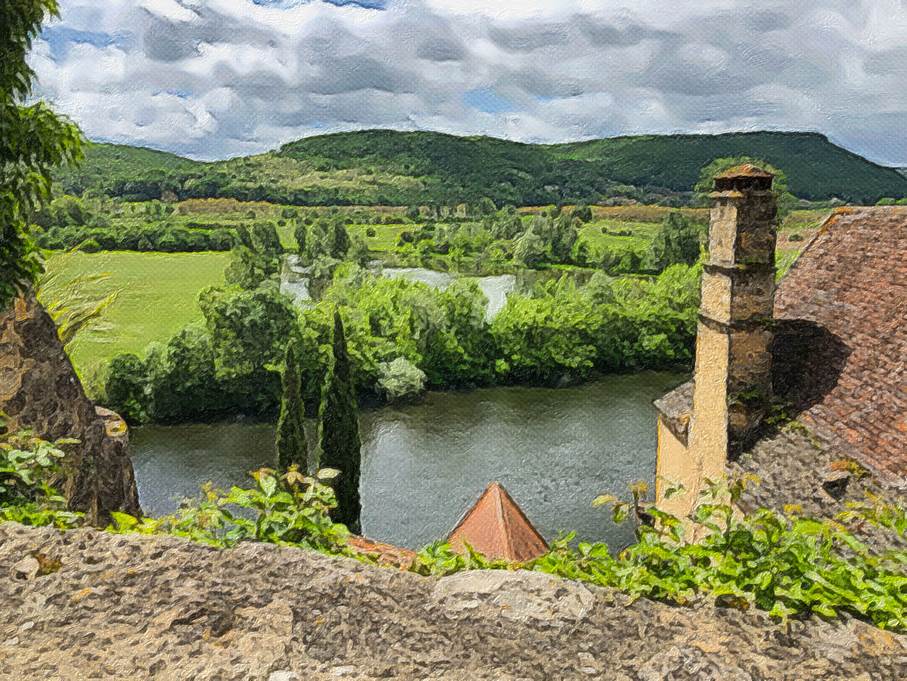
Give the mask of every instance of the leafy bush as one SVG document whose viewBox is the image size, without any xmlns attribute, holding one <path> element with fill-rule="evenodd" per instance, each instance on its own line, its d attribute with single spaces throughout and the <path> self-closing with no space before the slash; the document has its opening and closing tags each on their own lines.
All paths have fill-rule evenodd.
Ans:
<svg viewBox="0 0 907 681">
<path fill-rule="evenodd" d="M 554 383 L 565 377 L 582 380 L 595 371 L 611 371 L 629 368 L 658 368 L 691 361 L 694 344 L 698 298 L 699 268 L 676 264 L 654 279 L 628 279 L 612 280 L 598 273 L 586 287 L 578 288 L 567 276 L 532 295 L 511 294 L 502 310 L 491 323 L 491 331 L 495 342 L 497 369 L 500 379 L 508 381 Z"/>
<path fill-rule="evenodd" d="M 677 212 L 672 212 L 665 217 L 651 245 L 650 259 L 655 270 L 660 271 L 673 264 L 680 263 L 690 265 L 694 264 L 700 259 L 701 245 L 705 238 L 705 229 L 703 224 L 696 223 Z"/>
<path fill-rule="evenodd" d="M 684 521 L 656 509 L 646 509 L 656 525 L 639 527 L 639 541 L 613 557 L 605 544 L 581 543 L 574 549 L 569 535 L 555 543 L 550 553 L 529 564 L 530 569 L 616 588 L 636 598 L 643 597 L 683 605 L 700 594 L 715 600 L 718 605 L 742 609 L 757 608 L 781 619 L 814 614 L 829 618 L 845 613 L 868 620 L 882 628 L 904 630 L 907 626 L 907 552 L 890 550 L 876 556 L 841 525 L 833 521 L 802 517 L 764 508 L 743 517 L 733 506 L 743 489 L 742 481 L 729 486 L 713 484 L 705 493 L 692 519 L 688 535 L 705 534 L 697 543 L 683 543 Z M 627 516 L 627 503 L 614 504 L 615 519 L 620 520 Z M 599 501 L 613 503 L 615 498 L 606 496 Z"/>
<path fill-rule="evenodd" d="M 333 490 L 325 483 L 336 476 L 337 471 L 326 469 L 320 471 L 313 477 L 304 475 L 294 466 L 282 474 L 266 467 L 250 474 L 256 483 L 250 488 L 233 487 L 226 494 L 206 485 L 200 499 L 187 501 L 176 513 L 158 518 L 138 518 L 122 513 L 112 513 L 114 522 L 108 529 L 114 533 L 171 534 L 221 548 L 232 547 L 242 541 L 253 541 L 306 548 L 336 555 L 352 555 L 346 544 L 348 532 L 344 526 L 331 521 L 329 512 L 337 506 Z"/>
<path fill-rule="evenodd" d="M 11 434 L 5 433 L 5 420 L 0 414 L 0 521 L 14 521 L 25 525 L 38 526 L 50 525 L 61 528 L 76 527 L 81 521 L 81 514 L 68 511 L 64 499 L 52 484 L 60 477 L 62 460 L 66 457 L 62 448 L 76 442 L 65 438 L 52 443 L 44 441 L 27 431 Z"/>
<path fill-rule="evenodd" d="M 425 388 L 426 376 L 424 372 L 406 358 L 399 357 L 390 362 L 384 362 L 379 365 L 379 371 L 378 386 L 388 400 L 392 402 L 408 400 L 418 396 L 424 392 Z"/>
</svg>

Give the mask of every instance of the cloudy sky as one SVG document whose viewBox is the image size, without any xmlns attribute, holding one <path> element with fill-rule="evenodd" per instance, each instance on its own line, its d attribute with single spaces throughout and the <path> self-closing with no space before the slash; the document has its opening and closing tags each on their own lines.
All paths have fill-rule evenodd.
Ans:
<svg viewBox="0 0 907 681">
<path fill-rule="evenodd" d="M 625 134 L 773 129 L 818 130 L 851 149 L 883 164 L 907 164 L 907 0 L 352 0 L 61 0 L 62 18 L 48 25 L 30 57 L 41 81 L 37 91 L 78 122 L 92 139 L 141 144 L 207 160 L 263 151 L 306 135 L 361 128 L 386 127 L 491 135 L 525 141 L 560 141 Z"/>
</svg>

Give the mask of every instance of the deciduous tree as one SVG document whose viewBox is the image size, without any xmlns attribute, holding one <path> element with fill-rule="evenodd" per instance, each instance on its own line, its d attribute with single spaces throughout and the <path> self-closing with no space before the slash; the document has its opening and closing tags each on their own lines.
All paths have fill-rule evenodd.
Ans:
<svg viewBox="0 0 907 681">
<path fill-rule="evenodd" d="M 53 170 L 61 165 L 79 160 L 82 153 L 82 137 L 76 125 L 53 113 L 43 101 L 25 106 L 21 104 L 31 93 L 35 73 L 26 62 L 26 56 L 45 19 L 59 14 L 57 0 L 4 0 L 0 5 L 0 306 L 4 306 L 40 272 L 40 261 L 28 235 L 27 220 L 49 197 Z"/>
</svg>

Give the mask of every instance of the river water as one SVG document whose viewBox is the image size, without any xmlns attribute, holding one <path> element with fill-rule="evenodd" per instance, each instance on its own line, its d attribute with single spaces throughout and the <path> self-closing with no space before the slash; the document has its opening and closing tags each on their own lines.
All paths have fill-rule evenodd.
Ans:
<svg viewBox="0 0 907 681">
<path fill-rule="evenodd" d="M 511 387 L 461 392 L 429 393 L 421 404 L 364 411 L 361 415 L 363 532 L 370 537 L 415 549 L 445 536 L 490 481 L 501 481 L 548 541 L 567 530 L 575 530 L 581 539 L 604 540 L 617 549 L 633 540 L 632 527 L 612 525 L 606 509 L 591 507 L 591 501 L 602 492 L 626 495 L 628 484 L 638 480 L 654 481 L 657 418 L 651 401 L 686 379 L 682 374 L 645 372 L 632 375 L 609 376 L 585 385 L 560 389 Z M 212 481 L 218 486 L 247 483 L 247 471 L 275 463 L 272 425 L 227 423 L 210 425 L 148 426 L 133 430 L 132 449 L 141 502 L 146 513 L 157 515 L 173 511 L 181 499 L 195 495 L 201 483 Z"/>
</svg>

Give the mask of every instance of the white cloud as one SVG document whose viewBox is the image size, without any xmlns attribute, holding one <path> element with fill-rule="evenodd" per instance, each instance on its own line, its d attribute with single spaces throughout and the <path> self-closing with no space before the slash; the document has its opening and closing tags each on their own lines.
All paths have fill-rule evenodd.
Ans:
<svg viewBox="0 0 907 681">
<path fill-rule="evenodd" d="M 899 0 L 815 0 L 807 4 L 775 0 L 715 0 L 669 5 L 659 0 L 360 0 L 359 4 L 335 0 L 61 0 L 62 16 L 36 44 L 31 60 L 40 78 L 38 91 L 79 122 L 92 138 L 153 145 L 205 159 L 261 151 L 303 135 L 366 127 L 426 128 L 465 134 L 488 134 L 528 141 L 552 141 L 629 133 L 750 129 L 815 129 L 879 161 L 907 164 L 907 141 L 901 133 L 907 123 L 907 6 Z"/>
</svg>

